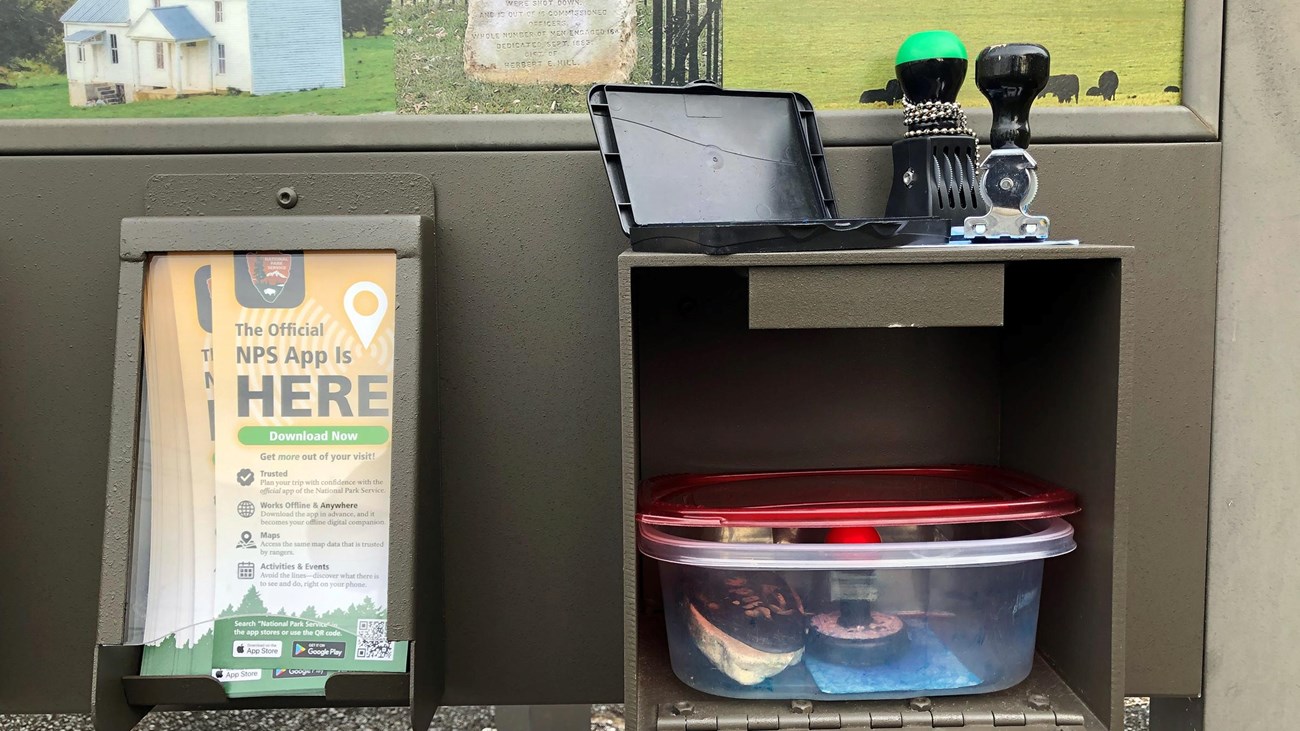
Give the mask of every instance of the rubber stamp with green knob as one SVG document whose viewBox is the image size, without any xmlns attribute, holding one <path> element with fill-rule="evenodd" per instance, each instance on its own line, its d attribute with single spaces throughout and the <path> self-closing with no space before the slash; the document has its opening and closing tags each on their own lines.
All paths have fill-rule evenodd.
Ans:
<svg viewBox="0 0 1300 731">
<path fill-rule="evenodd" d="M 904 95 L 906 135 L 893 144 L 894 174 L 886 211 L 887 216 L 936 216 L 948 219 L 950 227 L 961 227 L 967 217 L 979 215 L 986 211 L 976 193 L 977 141 L 956 98 L 967 72 L 967 52 L 959 38 L 949 31 L 933 30 L 910 35 L 901 45 L 896 56 L 895 72 Z"/>
<path fill-rule="evenodd" d="M 968 217 L 964 223 L 964 235 L 970 240 L 1046 240 L 1049 232 L 1049 218 L 1028 214 L 1028 207 L 1037 193 L 1037 163 L 1027 151 L 1030 140 L 1029 111 L 1033 101 L 1046 84 L 1050 73 L 1050 56 L 1044 47 L 1034 44 L 1003 44 L 984 49 L 976 60 L 976 84 L 992 105 L 993 119 L 990 138 L 991 152 L 979 166 L 979 195 L 988 210 L 986 214 Z"/>
</svg>

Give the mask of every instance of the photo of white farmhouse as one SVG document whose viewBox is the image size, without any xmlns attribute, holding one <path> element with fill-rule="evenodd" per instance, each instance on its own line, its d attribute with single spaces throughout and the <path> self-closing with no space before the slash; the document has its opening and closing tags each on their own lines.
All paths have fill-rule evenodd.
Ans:
<svg viewBox="0 0 1300 731">
<path fill-rule="evenodd" d="M 200 94 L 247 92 L 255 95 L 344 86 L 343 36 L 340 0 L 77 0 L 63 16 L 70 103 L 74 106 L 121 103 L 147 99 L 174 98 Z"/>
</svg>

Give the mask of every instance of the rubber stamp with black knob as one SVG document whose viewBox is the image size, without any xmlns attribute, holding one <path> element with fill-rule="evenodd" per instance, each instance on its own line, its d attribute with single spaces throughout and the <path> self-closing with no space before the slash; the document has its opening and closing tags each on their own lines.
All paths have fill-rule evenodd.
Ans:
<svg viewBox="0 0 1300 731">
<path fill-rule="evenodd" d="M 1037 193 L 1037 163 L 1027 150 L 1030 140 L 1029 112 L 1033 101 L 1046 84 L 1050 73 L 1050 56 L 1045 48 L 1036 44 L 1005 44 L 986 48 L 976 57 L 976 85 L 990 101 L 993 117 L 990 139 L 991 151 L 979 166 L 978 193 L 988 212 L 965 218 L 963 229 L 966 239 L 989 241 L 1040 241 L 1049 238 L 1049 218 L 1029 214 L 1028 207 Z"/>
</svg>

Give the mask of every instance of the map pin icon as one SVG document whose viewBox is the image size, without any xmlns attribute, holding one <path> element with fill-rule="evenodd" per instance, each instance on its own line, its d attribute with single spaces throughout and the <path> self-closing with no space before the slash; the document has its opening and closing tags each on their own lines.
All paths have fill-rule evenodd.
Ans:
<svg viewBox="0 0 1300 731">
<path fill-rule="evenodd" d="M 381 287 L 374 282 L 366 281 L 361 281 L 354 284 L 346 291 L 343 302 L 345 310 L 358 336 L 361 340 L 364 348 L 369 348 L 382 322 L 388 307 L 387 295 Z M 375 296 L 377 303 L 375 311 L 367 315 L 360 314 L 354 305 L 357 295 L 368 292 Z"/>
</svg>

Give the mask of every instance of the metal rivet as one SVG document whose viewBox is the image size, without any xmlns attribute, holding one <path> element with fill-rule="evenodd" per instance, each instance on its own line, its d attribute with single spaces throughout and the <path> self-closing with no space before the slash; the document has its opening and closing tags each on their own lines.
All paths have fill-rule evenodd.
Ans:
<svg viewBox="0 0 1300 731">
<path fill-rule="evenodd" d="M 807 700 L 792 700 L 790 706 L 792 710 L 797 713 L 811 713 L 813 705 L 811 701 Z"/>
<path fill-rule="evenodd" d="M 932 709 L 932 701 L 927 697 L 917 697 L 919 698 L 914 698 L 909 701 L 909 706 L 912 710 L 920 712 L 928 711 Z"/>
<path fill-rule="evenodd" d="M 908 168 L 903 175 L 902 180 L 904 185 L 910 188 L 916 180 L 916 173 L 912 168 Z"/>
<path fill-rule="evenodd" d="M 276 195 L 276 200 L 279 206 L 285 209 L 293 208 L 298 203 L 298 195 L 292 187 L 280 188 Z"/>
<path fill-rule="evenodd" d="M 673 710 L 675 714 L 680 715 L 689 714 L 693 712 L 693 703 L 686 701 L 680 701 L 673 704 Z"/>
<path fill-rule="evenodd" d="M 1039 694 L 1030 694 L 1027 699 L 1030 707 L 1036 710 L 1048 710 L 1051 706 L 1049 699 L 1045 695 Z"/>
<path fill-rule="evenodd" d="M 1027 223 L 1022 226 L 1023 231 L 1028 234 L 1032 234 L 1036 233 L 1037 229 L 1037 224 L 1033 223 Z"/>
<path fill-rule="evenodd" d="M 974 229 L 975 233 L 980 235 L 984 234 L 987 230 L 987 226 L 984 224 L 975 224 Z"/>
<path fill-rule="evenodd" d="M 1013 180 L 1008 177 L 1003 177 L 999 182 L 999 186 L 1002 190 L 1007 191 L 1011 190 L 1015 185 Z"/>
</svg>

